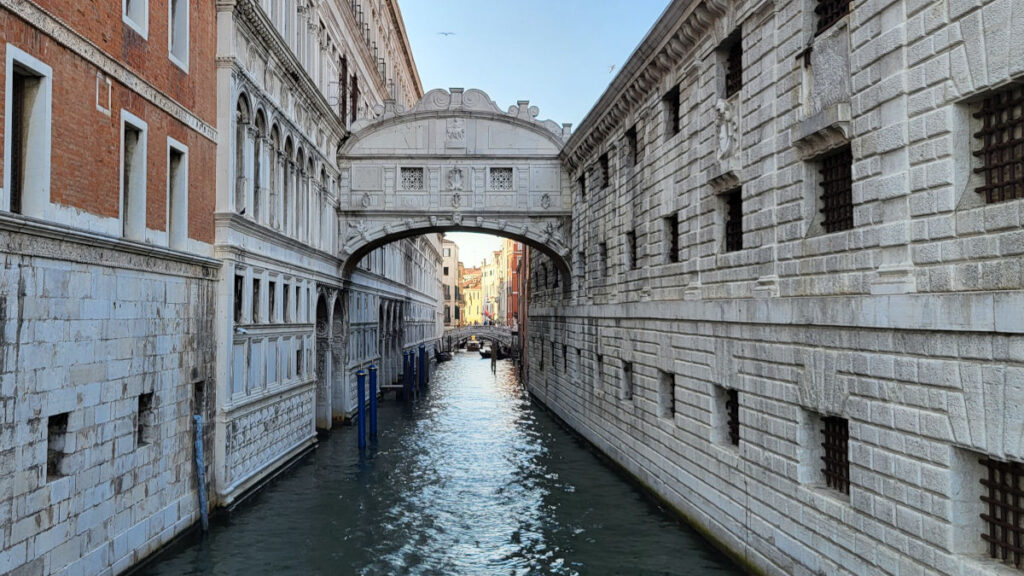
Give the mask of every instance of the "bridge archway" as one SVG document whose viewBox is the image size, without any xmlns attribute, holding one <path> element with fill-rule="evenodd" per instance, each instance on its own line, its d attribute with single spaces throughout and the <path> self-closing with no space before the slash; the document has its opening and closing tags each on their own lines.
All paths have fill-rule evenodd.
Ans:
<svg viewBox="0 0 1024 576">
<path fill-rule="evenodd" d="M 348 278 L 362 257 L 374 249 L 395 240 L 434 232 L 465 231 L 493 234 L 517 240 L 548 255 L 569 285 L 569 254 L 572 206 L 570 180 L 558 156 L 570 134 L 568 125 L 561 126 L 549 120 L 537 120 L 539 110 L 523 100 L 503 112 L 483 91 L 456 89 L 430 91 L 408 112 L 391 101 L 375 110 L 376 118 L 359 120 L 352 127 L 352 135 L 340 146 L 338 159 L 341 172 L 339 195 L 339 240 L 342 276 Z"/>
</svg>

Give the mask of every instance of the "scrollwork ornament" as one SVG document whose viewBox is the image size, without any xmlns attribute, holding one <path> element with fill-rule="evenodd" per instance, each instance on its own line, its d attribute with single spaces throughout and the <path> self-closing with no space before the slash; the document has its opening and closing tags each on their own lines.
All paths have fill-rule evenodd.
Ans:
<svg viewBox="0 0 1024 576">
<path fill-rule="evenodd" d="M 551 199 L 549 194 L 545 193 L 541 198 L 541 204 L 542 208 L 546 209 L 550 208 L 551 204 Z"/>
</svg>

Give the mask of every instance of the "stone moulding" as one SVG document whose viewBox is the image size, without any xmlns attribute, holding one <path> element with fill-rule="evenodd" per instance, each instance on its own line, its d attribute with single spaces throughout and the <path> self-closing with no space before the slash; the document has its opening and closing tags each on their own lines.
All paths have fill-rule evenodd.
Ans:
<svg viewBox="0 0 1024 576">
<path fill-rule="evenodd" d="M 819 156 L 848 143 L 851 137 L 851 110 L 849 104 L 844 103 L 831 106 L 801 121 L 795 128 L 796 134 L 793 142 L 803 159 L 809 159 Z"/>
</svg>

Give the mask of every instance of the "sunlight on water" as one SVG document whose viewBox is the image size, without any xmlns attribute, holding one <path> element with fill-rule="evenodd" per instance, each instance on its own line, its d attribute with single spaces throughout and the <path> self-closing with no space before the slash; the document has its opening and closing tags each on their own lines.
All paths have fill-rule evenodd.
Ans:
<svg viewBox="0 0 1024 576">
<path fill-rule="evenodd" d="M 418 405 L 411 409 L 389 398 L 380 405 L 380 441 L 360 456 L 353 427 L 338 428 L 316 451 L 233 512 L 219 515 L 208 537 L 193 537 L 169 550 L 139 572 L 151 575 L 320 574 L 471 574 L 517 575 L 522 574 L 644 574 L 713 575 L 741 573 L 691 530 L 666 515 L 527 399 L 507 362 L 499 362 L 497 375 L 491 373 L 490 362 L 468 352 L 438 367 L 429 390 Z"/>
</svg>

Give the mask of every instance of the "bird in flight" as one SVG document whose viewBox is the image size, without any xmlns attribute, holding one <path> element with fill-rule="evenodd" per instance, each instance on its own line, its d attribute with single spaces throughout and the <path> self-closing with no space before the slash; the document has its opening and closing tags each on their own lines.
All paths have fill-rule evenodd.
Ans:
<svg viewBox="0 0 1024 576">
<path fill-rule="evenodd" d="M 614 64 L 609 66 L 609 73 L 611 73 L 615 71 L 616 65 Z"/>
<path fill-rule="evenodd" d="M 438 35 L 441 35 L 446 37 L 455 35 L 455 33 L 453 32 L 438 32 Z"/>
</svg>

